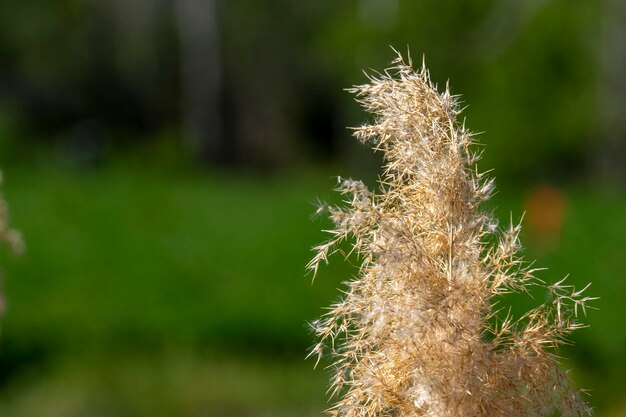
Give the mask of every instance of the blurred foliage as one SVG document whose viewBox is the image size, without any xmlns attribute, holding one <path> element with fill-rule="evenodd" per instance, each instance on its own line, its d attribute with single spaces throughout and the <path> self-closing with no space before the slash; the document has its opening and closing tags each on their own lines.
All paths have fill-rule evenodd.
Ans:
<svg viewBox="0 0 626 417">
<path fill-rule="evenodd" d="M 600 134 L 597 102 L 599 25 L 601 14 L 597 1 L 535 0 L 521 3 L 504 0 L 484 0 L 473 2 L 376 0 L 322 1 L 305 4 L 283 1 L 239 0 L 219 3 L 219 43 L 222 91 L 219 110 L 226 126 L 223 142 L 233 164 L 282 166 L 317 157 L 345 157 L 354 151 L 344 126 L 360 124 L 364 119 L 351 97 L 340 89 L 364 81 L 361 69 L 384 68 L 393 56 L 388 44 L 402 50 L 409 46 L 417 65 L 424 56 L 435 80 L 442 84 L 448 80 L 470 106 L 466 113 L 470 129 L 487 132 L 481 139 L 490 146 L 484 164 L 497 169 L 499 177 L 527 178 L 534 177 L 572 178 L 587 173 L 590 153 Z M 0 85 L 3 89 L 1 112 L 15 115 L 9 140 L 45 140 L 107 149 L 106 143 L 150 140 L 158 132 L 179 126 L 181 118 L 180 44 L 173 0 L 143 0 L 135 2 L 58 0 L 53 2 L 5 0 L 0 35 Z"/>
</svg>

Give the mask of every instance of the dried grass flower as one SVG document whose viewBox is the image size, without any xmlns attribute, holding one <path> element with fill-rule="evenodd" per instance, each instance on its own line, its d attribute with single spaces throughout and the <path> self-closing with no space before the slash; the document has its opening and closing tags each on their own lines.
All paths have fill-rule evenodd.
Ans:
<svg viewBox="0 0 626 417">
<path fill-rule="evenodd" d="M 0 244 L 6 244 L 14 254 L 21 254 L 24 249 L 23 241 L 20 233 L 9 225 L 9 211 L 8 206 L 1 193 L 0 195 Z M 0 278 L 0 314 L 4 313 L 5 307 L 4 299 L 1 286 L 2 282 Z M 0 171 L 0 186 L 2 182 L 2 175 Z"/>
<path fill-rule="evenodd" d="M 381 74 L 369 77 L 369 83 L 349 90 L 374 118 L 373 123 L 354 129 L 355 138 L 384 154 L 384 166 L 377 193 L 360 181 L 339 178 L 339 192 L 346 196 L 345 206 L 324 206 L 334 225 L 328 241 L 314 248 L 315 254 L 307 268 L 314 274 L 343 241 L 358 256 L 360 267 L 357 276 L 348 282 L 342 299 L 312 325 L 319 340 L 310 353 L 318 359 L 327 352 L 331 355 L 332 374 L 330 390 L 337 402 L 328 412 L 336 417 L 393 416 L 545 416 L 549 415 L 582 416 L 592 413 L 557 362 L 557 349 L 571 332 L 582 326 L 575 318 L 592 298 L 562 281 L 548 285 L 534 275 L 539 270 L 520 258 L 519 224 L 501 230 L 493 217 L 480 207 L 494 193 L 493 181 L 475 167 L 480 155 L 473 150 L 474 136 L 459 122 L 460 102 L 447 88 L 439 93 L 424 66 L 416 72 L 399 54 L 392 67 Z M 498 306 L 503 294 L 528 291 L 535 286 L 548 290 L 548 301 L 516 318 Z"/>
<path fill-rule="evenodd" d="M 0 196 L 0 242 L 8 245 L 12 252 L 18 254 L 22 252 L 24 248 L 23 241 L 20 233 L 16 230 L 10 227 L 9 222 L 9 211 L 8 206 L 1 193 Z M 2 174 L 0 171 L 0 185 L 2 185 L 2 181 L 3 179 Z"/>
</svg>

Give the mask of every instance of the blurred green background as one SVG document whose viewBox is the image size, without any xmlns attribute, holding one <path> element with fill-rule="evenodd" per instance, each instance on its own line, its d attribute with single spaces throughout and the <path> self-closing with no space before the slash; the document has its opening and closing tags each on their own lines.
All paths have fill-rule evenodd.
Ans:
<svg viewBox="0 0 626 417">
<path fill-rule="evenodd" d="M 463 95 L 468 126 L 486 146 L 480 169 L 494 169 L 499 191 L 488 208 L 505 222 L 525 212 L 524 256 L 550 269 L 540 276 L 554 282 L 569 273 L 577 286 L 593 281 L 589 294 L 600 297 L 584 321 L 592 326 L 577 332 L 562 353 L 577 385 L 591 390 L 589 400 L 599 416 L 626 416 L 626 304 L 622 299 L 626 292 L 626 3 L 616 0 L 499 0 L 459 1 L 360 0 L 301 2 L 281 0 L 3 0 L 0 9 L 0 165 L 4 175 L 3 193 L 11 208 L 11 223 L 22 232 L 28 249 L 21 258 L 0 252 L 6 306 L 0 333 L 0 415 L 9 417 L 200 416 L 315 416 L 327 406 L 325 369 L 303 359 L 314 339 L 305 325 L 340 295 L 338 289 L 355 271 L 338 258 L 312 284 L 304 269 L 314 245 L 324 240 L 325 219 L 312 218 L 316 200 L 336 201 L 334 175 L 359 177 L 374 185 L 381 160 L 356 142 L 345 127 L 359 125 L 368 119 L 344 88 L 367 81 L 361 69 L 384 69 L 394 56 L 388 45 L 410 52 L 417 63 L 424 57 L 434 80 Z"/>
</svg>

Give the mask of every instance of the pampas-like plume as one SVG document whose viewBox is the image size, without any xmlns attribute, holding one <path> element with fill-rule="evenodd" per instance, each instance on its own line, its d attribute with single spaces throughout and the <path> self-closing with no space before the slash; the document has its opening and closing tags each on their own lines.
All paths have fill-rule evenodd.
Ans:
<svg viewBox="0 0 626 417">
<path fill-rule="evenodd" d="M 16 230 L 10 227 L 8 219 L 9 215 L 8 207 L 1 193 L 0 195 L 0 242 L 8 244 L 8 245 L 12 251 L 17 254 L 22 252 L 24 248 L 23 242 L 20 233 Z M 2 175 L 0 171 L 0 186 L 2 183 Z"/>
<path fill-rule="evenodd" d="M 492 216 L 480 210 L 480 205 L 492 195 L 493 182 L 477 171 L 475 164 L 479 157 L 472 149 L 473 137 L 458 120 L 460 111 L 458 99 L 447 90 L 438 92 L 424 66 L 418 72 L 398 54 L 393 67 L 370 79 L 370 83 L 349 89 L 364 108 L 375 116 L 373 123 L 355 129 L 355 137 L 384 154 L 384 168 L 378 193 L 369 190 L 361 181 L 340 179 L 339 191 L 347 196 L 346 207 L 325 207 L 334 224 L 329 241 L 313 249 L 317 252 L 307 268 L 314 273 L 342 241 L 347 240 L 362 263 L 357 277 L 348 282 L 344 297 L 312 326 L 320 341 L 310 352 L 319 359 L 325 350 L 330 350 L 333 373 L 330 390 L 338 401 L 328 412 L 336 417 L 393 416 L 504 416 L 589 415 L 590 410 L 558 365 L 555 350 L 577 328 L 576 315 L 591 298 L 561 281 L 548 286 L 533 274 L 538 270 L 520 259 L 519 225 L 500 231 Z M 531 286 L 542 286 L 551 294 L 546 303 L 517 318 L 499 315 L 495 305 L 503 293 L 529 291 Z"/>
<path fill-rule="evenodd" d="M 8 219 L 9 215 L 8 207 L 1 193 L 0 196 L 0 243 L 7 244 L 13 253 L 18 254 L 22 252 L 24 248 L 23 242 L 20 233 L 16 230 L 10 227 Z M 4 312 L 5 306 L 1 289 L 1 279 L 0 281 L 0 315 Z M 0 171 L 0 186 L 2 182 L 2 175 Z"/>
</svg>

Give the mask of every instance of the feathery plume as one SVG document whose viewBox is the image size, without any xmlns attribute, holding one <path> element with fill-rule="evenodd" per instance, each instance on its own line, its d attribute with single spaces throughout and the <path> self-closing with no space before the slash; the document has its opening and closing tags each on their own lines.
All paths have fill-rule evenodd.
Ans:
<svg viewBox="0 0 626 417">
<path fill-rule="evenodd" d="M 24 247 L 21 235 L 18 231 L 10 227 L 8 219 L 9 215 L 8 205 L 0 192 L 0 243 L 8 245 L 11 251 L 16 254 L 19 254 L 23 251 Z M 0 314 L 4 313 L 5 305 L 3 295 L 0 287 Z M 0 171 L 0 186 L 2 183 L 2 175 Z"/>
<path fill-rule="evenodd" d="M 355 138 L 384 154 L 384 167 L 378 192 L 371 191 L 360 181 L 340 178 L 338 190 L 348 198 L 344 207 L 325 207 L 334 225 L 328 241 L 314 248 L 316 253 L 307 267 L 314 275 L 342 241 L 347 241 L 360 260 L 359 274 L 348 283 L 342 299 L 312 325 L 319 341 L 309 354 L 319 359 L 327 349 L 332 357 L 331 392 L 338 401 L 328 412 L 336 417 L 395 416 L 509 416 L 586 416 L 591 411 L 557 363 L 556 349 L 572 331 L 582 326 L 575 319 L 591 298 L 561 281 L 548 286 L 534 275 L 538 269 L 520 259 L 519 224 L 500 231 L 494 218 L 479 208 L 493 193 L 494 183 L 475 167 L 480 155 L 473 150 L 474 136 L 458 121 L 460 112 L 458 97 L 451 94 L 448 88 L 438 93 L 425 66 L 416 72 L 399 54 L 392 67 L 381 74 L 369 77 L 369 83 L 351 88 L 359 103 L 374 116 L 374 122 L 354 129 Z M 503 293 L 529 292 L 532 286 L 544 287 L 549 293 L 548 301 L 515 319 L 510 313 L 502 317 L 497 304 Z"/>
<path fill-rule="evenodd" d="M 12 252 L 18 254 L 24 250 L 21 234 L 16 230 L 9 226 L 9 211 L 8 206 L 1 193 L 0 195 L 0 242 L 7 244 L 10 248 Z M 0 171 L 0 185 L 2 185 L 3 177 Z"/>
</svg>

